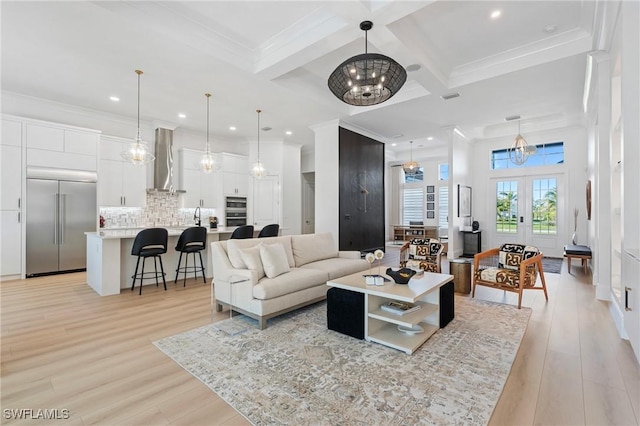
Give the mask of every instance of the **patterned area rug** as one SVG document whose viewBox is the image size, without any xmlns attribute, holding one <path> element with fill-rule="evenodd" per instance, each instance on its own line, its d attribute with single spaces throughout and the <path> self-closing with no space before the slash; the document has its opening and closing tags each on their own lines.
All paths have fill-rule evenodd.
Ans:
<svg viewBox="0 0 640 426">
<path fill-rule="evenodd" d="M 224 321 L 247 321 L 248 331 L 231 336 L 212 324 L 154 342 L 157 347 L 209 387 L 255 425 L 287 424 L 292 425 L 341 425 L 486 424 L 502 391 L 529 320 L 531 309 L 482 301 L 456 296 L 456 317 L 447 327 L 438 331 L 412 356 L 396 350 L 343 335 L 326 328 L 326 303 L 322 302 L 269 321 L 268 328 L 262 331 L 254 328 L 253 320 L 240 316 Z"/>
</svg>

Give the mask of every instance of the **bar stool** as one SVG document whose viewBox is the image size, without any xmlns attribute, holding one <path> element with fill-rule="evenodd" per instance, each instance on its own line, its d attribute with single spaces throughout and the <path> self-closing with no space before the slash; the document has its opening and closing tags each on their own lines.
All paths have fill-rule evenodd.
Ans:
<svg viewBox="0 0 640 426">
<path fill-rule="evenodd" d="M 175 247 L 176 251 L 180 252 L 179 260 L 174 283 L 176 283 L 179 273 L 184 271 L 183 286 L 186 286 L 186 277 L 188 271 L 193 271 L 195 279 L 198 272 L 202 272 L 203 281 L 206 285 L 205 272 L 201 253 L 206 247 L 207 229 L 199 226 L 185 229 L 181 234 Z M 193 267 L 188 267 L 188 257 L 190 253 L 193 254 Z M 183 253 L 186 253 L 185 260 L 185 266 L 181 266 L 181 261 Z M 200 260 L 200 267 L 197 267 L 196 262 L 196 252 L 199 256 Z"/>
<path fill-rule="evenodd" d="M 154 263 L 155 271 L 145 273 L 152 276 L 148 278 L 155 277 L 156 285 L 159 285 L 158 277 L 161 276 L 163 281 L 165 292 L 166 286 L 165 275 L 161 255 L 167 252 L 168 231 L 163 228 L 148 228 L 142 230 L 136 235 L 130 255 L 138 256 L 134 275 L 132 276 L 133 280 L 131 290 L 134 290 L 136 279 L 140 278 L 140 294 L 141 296 L 143 280 L 145 276 L 144 269 L 146 258 L 150 257 L 154 257 Z M 138 269 L 141 257 L 143 258 L 142 267 L 142 272 L 138 275 Z M 159 259 L 160 263 L 161 273 L 158 273 L 156 259 Z"/>
<path fill-rule="evenodd" d="M 279 230 L 279 224 L 269 224 L 262 228 L 260 232 L 259 233 L 258 238 L 271 237 L 273 237 L 278 236 Z"/>
<path fill-rule="evenodd" d="M 253 225 L 243 225 L 245 226 L 240 226 L 234 230 L 231 236 L 230 235 L 230 239 L 246 239 L 253 238 L 254 229 Z"/>
</svg>

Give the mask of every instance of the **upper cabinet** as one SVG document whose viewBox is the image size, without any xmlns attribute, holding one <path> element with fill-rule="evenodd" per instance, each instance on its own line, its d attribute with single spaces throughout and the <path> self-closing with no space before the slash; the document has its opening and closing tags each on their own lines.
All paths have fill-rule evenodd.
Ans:
<svg viewBox="0 0 640 426">
<path fill-rule="evenodd" d="M 226 153 L 222 153 L 223 187 L 224 195 L 237 196 L 247 196 L 249 188 L 249 165 L 248 158 L 244 156 Z"/>
<path fill-rule="evenodd" d="M 119 154 L 126 149 L 129 140 L 110 136 L 103 136 L 100 146 L 100 162 L 98 175 L 99 205 L 105 207 L 142 207 L 146 206 L 147 165 L 134 165 L 126 161 Z"/>
<path fill-rule="evenodd" d="M 182 196 L 181 207 L 188 208 L 202 207 L 207 208 L 218 208 L 221 201 L 222 184 L 220 171 L 206 174 L 200 169 L 200 161 L 204 152 L 184 148 L 179 150 L 178 159 L 179 181 L 179 189 L 186 191 Z M 214 158 L 219 162 L 218 154 L 213 154 Z"/>
<path fill-rule="evenodd" d="M 52 123 L 39 123 L 26 122 L 26 131 L 27 166 L 53 167 L 78 170 L 96 171 L 98 147 L 100 139 L 100 133 L 96 131 L 59 125 Z"/>
</svg>

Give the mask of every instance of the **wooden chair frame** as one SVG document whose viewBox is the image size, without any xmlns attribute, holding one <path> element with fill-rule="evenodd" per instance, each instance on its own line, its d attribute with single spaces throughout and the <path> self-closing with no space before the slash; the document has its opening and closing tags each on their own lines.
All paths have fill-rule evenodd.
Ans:
<svg viewBox="0 0 640 426">
<path fill-rule="evenodd" d="M 521 262 L 519 270 L 519 287 L 513 287 L 479 279 L 476 279 L 476 272 L 481 266 L 488 267 L 497 267 L 500 248 L 494 248 L 474 255 L 474 271 L 472 283 L 472 299 L 475 295 L 476 285 L 484 286 L 503 290 L 518 293 L 518 309 L 521 309 L 522 296 L 523 290 L 543 290 L 545 298 L 548 302 L 548 296 L 542 262 L 543 254 L 541 253 Z M 539 287 L 535 285 L 531 287 L 524 287 L 526 271 L 529 266 L 537 267 L 542 285 Z"/>
</svg>

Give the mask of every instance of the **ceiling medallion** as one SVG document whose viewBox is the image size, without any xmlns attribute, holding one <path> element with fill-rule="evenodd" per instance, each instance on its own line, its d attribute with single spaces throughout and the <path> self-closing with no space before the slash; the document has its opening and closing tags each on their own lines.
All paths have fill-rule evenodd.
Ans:
<svg viewBox="0 0 640 426">
<path fill-rule="evenodd" d="M 352 57 L 341 64 L 333 71 L 328 80 L 328 85 L 333 94 L 339 99 L 350 105 L 359 106 L 367 106 L 379 104 L 386 101 L 398 92 L 406 81 L 407 75 L 406 70 L 393 59 L 381 54 L 373 53 L 369 54 L 367 50 L 367 31 L 371 29 L 374 24 L 370 21 L 363 21 L 360 25 L 360 29 L 365 31 L 365 53 Z"/>
</svg>

